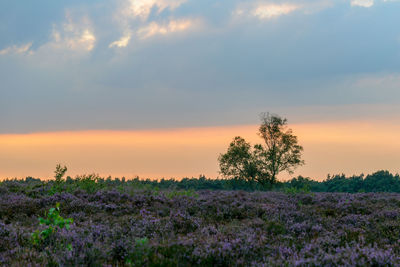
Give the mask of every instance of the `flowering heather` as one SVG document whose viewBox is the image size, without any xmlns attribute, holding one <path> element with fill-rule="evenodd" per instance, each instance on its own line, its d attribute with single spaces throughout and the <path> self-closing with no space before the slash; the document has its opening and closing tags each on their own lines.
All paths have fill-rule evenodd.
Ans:
<svg viewBox="0 0 400 267">
<path fill-rule="evenodd" d="M 48 184 L 44 183 L 33 186 L 15 183 L 0 187 L 0 265 L 5 266 L 190 266 L 390 266 L 400 266 L 400 195 L 391 193 L 298 193 L 223 191 L 174 192 L 170 190 L 132 190 L 128 188 L 104 188 L 95 192 L 89 192 L 78 188 L 68 192 L 49 194 Z M 38 218 L 44 216 L 56 203 L 60 203 L 60 215 L 65 218 L 73 218 L 70 229 L 63 228 L 57 231 L 44 243 L 34 245 L 31 241 L 31 233 L 44 227 L 38 223 Z"/>
</svg>

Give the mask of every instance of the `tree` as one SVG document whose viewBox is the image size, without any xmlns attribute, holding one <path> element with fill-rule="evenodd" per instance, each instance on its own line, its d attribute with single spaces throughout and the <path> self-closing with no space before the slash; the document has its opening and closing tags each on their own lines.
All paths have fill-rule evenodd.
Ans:
<svg viewBox="0 0 400 267">
<path fill-rule="evenodd" d="M 293 173 L 296 167 L 304 164 L 304 162 L 301 158 L 301 152 L 303 151 L 303 147 L 298 144 L 297 138 L 292 131 L 287 125 L 287 119 L 276 115 L 271 115 L 268 113 L 260 114 L 262 123 L 259 129 L 259 135 L 264 140 L 266 147 L 265 161 L 268 162 L 268 171 L 270 172 L 272 180 L 276 180 L 276 176 L 282 171 L 286 171 L 291 174 Z"/>
<path fill-rule="evenodd" d="M 225 176 L 231 177 L 243 180 L 251 181 L 256 179 L 256 177 L 258 170 L 254 156 L 251 150 L 251 145 L 238 135 L 230 144 L 228 150 L 226 154 L 221 154 L 219 158 L 220 166 L 220 172 Z"/>
<path fill-rule="evenodd" d="M 67 170 L 67 168 L 68 167 L 64 166 L 63 167 L 59 164 L 56 165 L 56 170 L 54 171 L 55 175 L 55 179 L 56 183 L 61 183 L 62 181 L 63 176 L 64 176 Z"/>
<path fill-rule="evenodd" d="M 265 145 L 257 144 L 251 147 L 250 143 L 246 142 L 242 137 L 238 136 L 231 142 L 226 153 L 219 156 L 220 172 L 223 176 L 230 178 L 235 178 L 250 181 L 255 181 L 264 184 L 271 184 L 276 182 L 277 176 L 280 172 L 285 171 L 291 174 L 297 166 L 303 165 L 304 161 L 300 159 L 303 147 L 298 144 L 297 136 L 293 135 L 292 130 L 287 127 L 287 119 L 281 117 L 277 115 L 266 113 L 261 113 L 261 123 L 258 134 L 264 141 Z"/>
</svg>

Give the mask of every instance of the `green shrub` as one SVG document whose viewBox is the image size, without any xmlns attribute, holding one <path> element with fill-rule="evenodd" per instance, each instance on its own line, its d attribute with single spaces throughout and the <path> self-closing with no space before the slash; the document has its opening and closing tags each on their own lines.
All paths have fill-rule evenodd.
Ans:
<svg viewBox="0 0 400 267">
<path fill-rule="evenodd" d="M 105 187 L 105 185 L 104 183 L 100 183 L 100 177 L 96 174 L 88 174 L 90 175 L 86 175 L 78 176 L 75 180 L 76 186 L 80 189 L 81 189 L 87 192 L 88 193 L 94 193 Z"/>
<path fill-rule="evenodd" d="M 191 189 L 189 190 L 173 190 L 165 192 L 165 196 L 170 199 L 177 197 L 185 196 L 190 197 L 198 197 L 198 194 L 194 191 L 196 190 Z"/>
<path fill-rule="evenodd" d="M 311 191 L 309 186 L 306 185 L 300 188 L 294 187 L 285 187 L 283 191 L 287 194 L 294 195 L 292 194 L 306 193 L 310 193 Z"/>
<path fill-rule="evenodd" d="M 47 225 L 47 228 L 41 231 L 37 230 L 31 234 L 31 241 L 33 245 L 39 245 L 47 241 L 57 230 L 57 229 L 61 229 L 66 228 L 67 230 L 70 228 L 70 224 L 74 222 L 72 218 L 65 219 L 59 215 L 60 212 L 59 203 L 57 203 L 55 208 L 50 208 L 49 212 L 46 215 L 47 218 L 39 218 L 39 225 Z M 68 248 L 71 249 L 70 245 L 68 245 Z"/>
<path fill-rule="evenodd" d="M 129 255 L 128 259 L 125 261 L 126 265 L 131 266 L 143 266 L 148 260 L 149 255 L 150 253 L 150 249 L 149 242 L 148 238 L 145 237 L 143 238 L 136 239 L 135 244 L 134 251 L 132 251 Z"/>
</svg>

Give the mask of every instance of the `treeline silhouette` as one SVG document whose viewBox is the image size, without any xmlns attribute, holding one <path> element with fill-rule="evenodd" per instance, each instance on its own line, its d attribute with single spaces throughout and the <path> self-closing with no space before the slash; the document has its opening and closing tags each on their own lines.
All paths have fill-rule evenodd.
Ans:
<svg viewBox="0 0 400 267">
<path fill-rule="evenodd" d="M 343 174 L 337 175 L 329 175 L 324 181 L 317 181 L 307 177 L 299 176 L 288 181 L 284 182 L 278 182 L 270 186 L 265 186 L 255 182 L 249 182 L 238 179 L 208 179 L 203 176 L 196 178 L 185 178 L 179 181 L 170 179 L 166 180 L 154 181 L 147 180 L 139 182 L 162 188 L 172 188 L 188 190 L 188 189 L 199 190 L 209 189 L 214 190 L 243 190 L 250 191 L 257 190 L 266 191 L 270 190 L 300 192 L 345 192 L 349 193 L 370 192 L 396 192 L 400 193 L 400 178 L 399 174 L 393 174 L 388 171 L 382 170 L 366 176 L 364 174 L 347 177 Z"/>
<path fill-rule="evenodd" d="M 300 177 L 294 178 L 287 182 L 281 184 L 284 186 L 299 189 L 304 189 L 316 192 L 346 192 L 350 193 L 365 192 L 400 192 L 400 177 L 398 173 L 394 175 L 388 171 L 382 170 L 369 175 L 362 174 L 358 176 L 354 175 L 350 177 L 346 177 L 344 174 L 332 176 L 328 175 L 327 179 L 320 182 L 308 178 Z"/>
<path fill-rule="evenodd" d="M 318 181 L 305 177 L 299 176 L 288 181 L 282 182 L 278 182 L 272 185 L 266 186 L 256 182 L 250 182 L 240 179 L 213 179 L 207 178 L 203 175 L 197 178 L 169 179 L 154 180 L 150 179 L 141 179 L 137 177 L 133 179 L 117 178 L 102 178 L 95 174 L 79 176 L 75 178 L 67 177 L 57 191 L 72 190 L 77 187 L 89 192 L 94 192 L 108 188 L 119 188 L 126 187 L 134 189 L 155 190 L 233 190 L 256 191 L 283 191 L 291 193 L 306 192 L 345 192 L 350 193 L 373 192 L 400 192 L 400 178 L 399 174 L 393 174 L 388 171 L 381 170 L 366 176 L 363 174 L 356 176 L 347 177 L 343 174 L 339 175 L 329 175 L 324 181 Z M 14 188 L 16 192 L 21 187 L 33 189 L 41 185 L 54 189 L 57 184 L 55 180 L 45 181 L 33 177 L 28 177 L 22 180 L 5 180 L 0 183 L 0 187 Z"/>
</svg>

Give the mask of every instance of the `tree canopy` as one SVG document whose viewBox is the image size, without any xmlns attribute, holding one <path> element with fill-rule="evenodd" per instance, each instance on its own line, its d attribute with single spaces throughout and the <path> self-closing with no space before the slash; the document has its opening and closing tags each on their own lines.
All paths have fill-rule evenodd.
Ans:
<svg viewBox="0 0 400 267">
<path fill-rule="evenodd" d="M 263 140 L 265 144 L 257 144 L 252 147 L 246 140 L 237 135 L 230 144 L 226 153 L 219 156 L 220 172 L 224 177 L 233 178 L 249 181 L 255 181 L 264 184 L 271 184 L 276 182 L 277 176 L 280 172 L 285 171 L 292 174 L 296 167 L 305 164 L 300 155 L 304 148 L 298 144 L 297 138 L 293 133 L 291 129 L 287 127 L 287 119 L 274 114 L 261 113 L 261 124 L 259 128 L 258 134 Z"/>
</svg>

